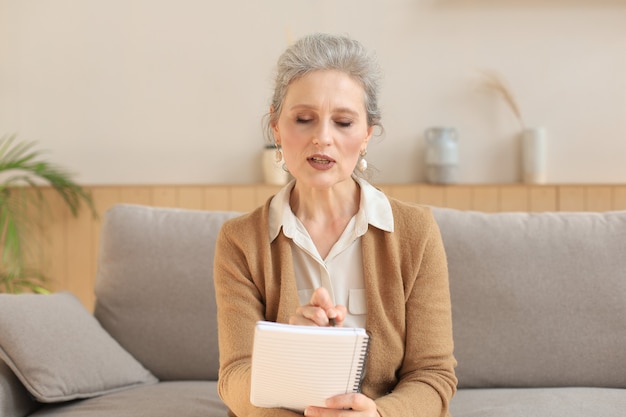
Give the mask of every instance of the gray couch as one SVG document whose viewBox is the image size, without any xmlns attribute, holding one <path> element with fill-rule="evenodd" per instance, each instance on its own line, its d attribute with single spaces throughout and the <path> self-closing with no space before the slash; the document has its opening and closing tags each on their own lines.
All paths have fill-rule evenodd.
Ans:
<svg viewBox="0 0 626 417">
<path fill-rule="evenodd" d="M 224 417 L 228 412 L 215 393 L 218 361 L 212 265 L 215 235 L 223 221 L 237 214 L 119 205 L 109 210 L 104 217 L 96 288 L 97 304 L 93 317 L 70 294 L 60 293 L 49 296 L 25 295 L 0 295 L 0 402 L 1 417 L 172 417 Z M 453 417 L 624 417 L 626 409 L 626 212 L 597 213 L 489 214 L 433 208 L 443 235 L 449 262 L 459 391 L 451 403 Z"/>
</svg>

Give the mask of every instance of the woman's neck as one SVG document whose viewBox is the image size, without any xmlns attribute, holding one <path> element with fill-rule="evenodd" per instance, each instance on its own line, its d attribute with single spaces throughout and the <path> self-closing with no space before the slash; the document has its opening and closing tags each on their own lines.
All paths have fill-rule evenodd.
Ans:
<svg viewBox="0 0 626 417">
<path fill-rule="evenodd" d="M 352 179 L 328 188 L 321 189 L 303 186 L 297 182 L 291 193 L 290 200 L 290 205 L 293 212 L 301 221 L 331 222 L 343 219 L 350 220 L 358 210 L 360 202 L 360 189 L 356 181 Z"/>
<path fill-rule="evenodd" d="M 301 222 L 308 232 L 322 259 L 326 258 L 334 245 L 339 239 L 353 216 L 358 212 L 360 201 L 360 189 L 356 181 L 352 180 L 343 185 L 323 190 L 298 187 L 298 183 L 291 192 L 290 201 L 291 209 L 295 215 Z"/>
</svg>

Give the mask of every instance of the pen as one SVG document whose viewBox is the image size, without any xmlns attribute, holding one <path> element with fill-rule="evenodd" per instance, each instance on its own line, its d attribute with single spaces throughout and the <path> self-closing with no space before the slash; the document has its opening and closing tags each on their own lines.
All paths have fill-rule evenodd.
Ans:
<svg viewBox="0 0 626 417">
<path fill-rule="evenodd" d="M 335 327 L 336 323 L 335 325 L 335 319 L 333 318 L 329 318 L 329 326 L 334 327 Z"/>
</svg>

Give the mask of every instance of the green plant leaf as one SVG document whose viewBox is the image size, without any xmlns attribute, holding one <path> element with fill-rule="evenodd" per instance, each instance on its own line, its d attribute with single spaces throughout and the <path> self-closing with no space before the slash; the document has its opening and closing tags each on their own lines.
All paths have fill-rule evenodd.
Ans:
<svg viewBox="0 0 626 417">
<path fill-rule="evenodd" d="M 44 159 L 41 152 L 35 149 L 36 142 L 18 141 L 16 135 L 0 137 L 0 173 L 3 179 L 0 185 L 0 247 L 2 263 L 0 267 L 0 292 L 21 292 L 25 290 L 36 292 L 47 292 L 43 284 L 46 279 L 39 271 L 28 269 L 24 262 L 26 245 L 42 215 L 52 215 L 40 187 L 44 185 L 50 186 L 62 199 L 75 218 L 84 204 L 89 208 L 94 218 L 98 217 L 91 195 L 75 182 L 71 173 L 63 168 Z M 28 213 L 37 213 L 40 215 L 28 217 Z"/>
<path fill-rule="evenodd" d="M 42 294 L 50 294 L 49 290 L 45 288 L 45 284 L 48 282 L 48 278 L 36 270 L 25 270 L 18 273 L 8 273 L 5 271 L 0 270 L 0 293 L 15 293 L 32 292 Z"/>
</svg>

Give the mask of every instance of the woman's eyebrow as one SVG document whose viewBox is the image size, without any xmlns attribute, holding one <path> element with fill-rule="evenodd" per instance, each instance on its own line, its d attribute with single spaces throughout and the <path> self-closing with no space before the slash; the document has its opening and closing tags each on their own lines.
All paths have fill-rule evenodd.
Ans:
<svg viewBox="0 0 626 417">
<path fill-rule="evenodd" d="M 347 107 L 332 108 L 332 113 L 337 113 L 348 114 L 357 117 L 359 114 L 359 112 L 351 108 Z M 288 109 L 292 111 L 295 110 L 316 110 L 317 106 L 306 104 L 295 104 Z"/>
</svg>

